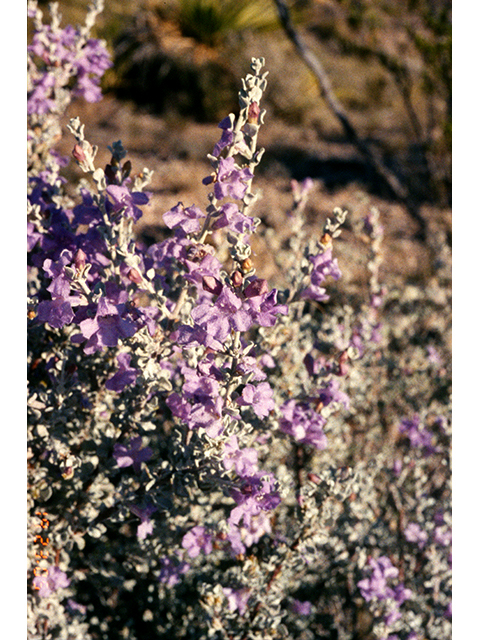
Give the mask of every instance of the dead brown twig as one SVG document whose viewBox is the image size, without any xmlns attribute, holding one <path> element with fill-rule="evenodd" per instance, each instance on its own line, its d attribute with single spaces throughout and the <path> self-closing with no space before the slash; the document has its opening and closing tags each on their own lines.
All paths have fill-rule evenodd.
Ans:
<svg viewBox="0 0 480 640">
<path fill-rule="evenodd" d="M 295 29 L 287 6 L 284 0 L 274 0 L 277 8 L 280 21 L 288 37 L 292 42 L 300 56 L 313 73 L 318 83 L 321 94 L 330 109 L 340 122 L 349 141 L 353 143 L 368 163 L 382 179 L 394 196 L 406 206 L 410 214 L 417 222 L 420 228 L 419 233 L 421 237 L 425 238 L 425 222 L 412 202 L 407 189 L 386 165 L 378 152 L 370 147 L 360 138 L 342 106 L 336 97 L 327 74 L 318 58 L 307 46 Z"/>
</svg>

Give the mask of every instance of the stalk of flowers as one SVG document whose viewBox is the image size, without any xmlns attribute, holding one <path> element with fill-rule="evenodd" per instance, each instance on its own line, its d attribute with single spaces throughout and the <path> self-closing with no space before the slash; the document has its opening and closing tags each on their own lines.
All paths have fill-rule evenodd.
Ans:
<svg viewBox="0 0 480 640">
<path fill-rule="evenodd" d="M 98 191 L 92 196 L 89 192 L 83 191 L 83 203 L 69 212 L 60 212 L 68 222 L 68 245 L 65 236 L 58 238 L 56 227 L 52 225 L 40 246 L 51 248 L 49 252 L 39 252 L 35 257 L 38 265 L 43 260 L 42 269 L 52 282 L 47 289 L 52 296 L 51 300 L 42 300 L 38 307 L 38 322 L 47 322 L 53 327 L 59 328 L 71 324 L 76 325 L 79 331 L 70 337 L 75 344 L 84 343 L 84 352 L 88 354 L 106 347 L 116 347 L 119 340 L 132 336 L 140 328 L 148 324 L 148 313 L 136 308 L 134 295 L 138 284 L 135 280 L 141 258 L 131 240 L 131 220 L 142 215 L 138 205 L 148 203 L 148 196 L 141 191 L 131 190 L 122 182 L 128 180 L 128 167 L 123 173 L 121 184 L 108 184 L 104 170 L 94 168 L 93 159 L 96 151 L 83 137 L 83 126 L 77 121 L 71 121 L 70 127 L 77 135 L 77 147 L 83 146 L 82 151 L 74 148 L 74 154 L 91 174 Z M 77 231 L 83 225 L 88 225 L 88 230 L 83 233 Z M 118 148 L 114 153 L 112 162 L 117 161 Z"/>
<path fill-rule="evenodd" d="M 349 399 L 341 388 L 338 377 L 345 374 L 344 363 L 347 351 L 337 361 L 319 354 L 317 345 L 323 335 L 318 329 L 315 337 L 310 335 L 311 318 L 306 309 L 307 304 L 326 302 L 328 298 L 325 287 L 328 277 L 336 279 L 342 277 L 337 261 L 332 254 L 333 239 L 341 233 L 340 228 L 348 213 L 338 208 L 334 210 L 332 219 L 327 218 L 320 240 L 311 239 L 305 245 L 301 242 L 305 237 L 303 209 L 312 186 L 312 180 L 305 180 L 301 185 L 293 183 L 294 203 L 289 215 L 295 233 L 289 240 L 284 274 L 289 286 L 284 295 L 291 309 L 289 317 L 281 320 L 269 335 L 262 331 L 260 346 L 275 359 L 278 352 L 275 343 L 282 332 L 291 332 L 304 338 L 295 353 L 296 362 L 293 366 L 289 359 L 295 354 L 289 353 L 288 358 L 280 357 L 278 366 L 285 369 L 279 377 L 290 380 L 289 388 L 284 390 L 284 396 L 279 404 L 278 425 L 282 432 L 289 435 L 293 442 L 303 447 L 313 446 L 320 451 L 328 447 L 324 428 L 330 416 L 341 407 L 349 409 Z M 278 259 L 283 263 L 283 251 Z M 295 379 L 296 385 L 292 386 L 291 379 Z M 292 329 L 286 329 L 290 322 Z"/>
<path fill-rule="evenodd" d="M 51 24 L 43 24 L 43 14 L 35 0 L 28 0 L 28 16 L 33 20 L 34 34 L 28 49 L 28 88 L 27 109 L 29 125 L 28 136 L 30 167 L 36 166 L 39 172 L 44 164 L 48 172 L 49 163 L 55 165 L 55 154 L 51 152 L 52 144 L 59 140 L 61 133 L 58 119 L 74 97 L 80 97 L 89 102 L 98 102 L 101 98 L 100 79 L 104 73 L 112 64 L 104 42 L 90 37 L 91 30 L 99 13 L 103 12 L 104 0 L 95 0 L 89 7 L 83 27 L 74 28 L 68 24 L 65 28 L 60 27 L 61 19 L 57 3 L 52 2 L 50 6 Z"/>
<path fill-rule="evenodd" d="M 181 386 L 167 397 L 167 404 L 175 416 L 192 431 L 200 431 L 224 443 L 224 458 L 225 470 L 235 469 L 239 485 L 229 493 L 237 504 L 230 515 L 226 537 L 237 554 L 246 550 L 240 536 L 245 537 L 252 524 L 251 518 L 276 507 L 279 499 L 274 478 L 258 471 L 254 449 L 241 449 L 240 444 L 251 428 L 238 409 L 250 407 L 256 417 L 264 420 L 274 408 L 272 391 L 254 357 L 252 346 L 241 337 L 255 326 L 271 327 L 275 324 L 277 315 L 287 313 L 287 307 L 276 303 L 276 290 L 269 291 L 267 283 L 255 277 L 248 236 L 259 225 L 247 213 L 255 198 L 251 191 L 253 171 L 263 153 L 255 150 L 259 124 L 263 117 L 258 105 L 266 83 L 266 74 L 261 72 L 263 60 L 252 61 L 252 74 L 247 75 L 240 93 L 240 112 L 236 120 L 233 115 L 221 122 L 222 135 L 210 159 L 215 172 L 204 183 L 214 185 L 205 217 L 197 207 L 185 207 L 180 203 L 164 215 L 165 222 L 175 233 L 174 239 L 153 247 L 150 251 L 154 260 L 168 254 L 163 250 L 166 243 L 178 246 L 178 263 L 186 273 L 185 277 L 193 286 L 190 291 L 185 288 L 179 293 L 173 316 L 175 325 L 171 338 L 185 350 L 197 349 L 196 370 L 178 361 Z M 224 228 L 234 266 L 230 272 L 225 272 L 204 241 L 209 234 Z M 234 160 L 239 154 L 249 165 L 239 165 Z M 236 202 L 224 202 L 228 197 Z M 243 387 L 241 394 L 235 390 Z"/>
<path fill-rule="evenodd" d="M 362 354 L 369 345 L 378 345 L 382 340 L 381 330 L 383 326 L 379 320 L 379 313 L 386 294 L 386 287 L 380 284 L 380 268 L 383 262 L 382 251 L 382 245 L 384 230 L 380 220 L 380 213 L 376 207 L 372 207 L 363 221 L 362 235 L 369 244 L 369 254 L 367 268 L 370 274 L 369 279 L 369 303 L 362 315 L 359 319 L 352 338 L 352 343 Z"/>
<path fill-rule="evenodd" d="M 399 575 L 399 571 L 386 556 L 382 556 L 377 559 L 369 558 L 365 570 L 366 577 L 358 582 L 357 586 L 362 596 L 371 606 L 377 619 L 381 618 L 375 624 L 375 635 L 384 640 L 399 628 L 398 623 L 402 616 L 400 608 L 406 600 L 411 598 L 413 592 L 405 587 L 403 583 L 391 584 Z M 408 636 L 413 639 L 417 635 Z"/>
</svg>

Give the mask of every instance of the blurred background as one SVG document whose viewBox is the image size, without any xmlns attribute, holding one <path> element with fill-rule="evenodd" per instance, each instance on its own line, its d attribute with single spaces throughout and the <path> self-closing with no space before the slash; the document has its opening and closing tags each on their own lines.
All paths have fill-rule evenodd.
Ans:
<svg viewBox="0 0 480 640">
<path fill-rule="evenodd" d="M 265 57 L 269 83 L 263 104 L 268 113 L 258 143 L 267 149 L 258 172 L 258 185 L 265 194 L 257 212 L 268 226 L 280 228 L 289 201 L 289 180 L 310 177 L 316 181 L 315 203 L 306 211 L 313 226 L 321 213 L 329 214 L 333 206 L 344 206 L 361 214 L 372 204 L 379 206 L 384 217 L 391 269 L 414 279 L 427 272 L 432 259 L 418 225 L 429 234 L 432 226 L 441 229 L 450 243 L 452 98 L 452 13 L 450 0 L 289 0 L 285 2 L 296 32 L 322 65 L 334 95 L 358 137 L 405 192 L 400 199 L 348 135 L 322 94 L 315 75 L 311 72 L 282 28 L 275 0 L 108 0 L 95 28 L 94 36 L 104 38 L 115 62 L 102 81 L 105 98 L 99 105 L 73 104 L 66 116 L 80 115 L 91 141 L 103 148 L 119 137 L 136 162 L 155 170 L 153 210 L 143 220 L 145 232 L 154 238 L 161 229 L 160 213 L 182 200 L 187 204 L 207 202 L 201 179 L 210 171 L 206 156 L 220 135 L 216 124 L 230 112 L 237 112 L 240 79 L 246 75 L 252 55 Z M 88 0 L 60 0 L 59 5 L 64 24 L 83 23 Z M 48 20 L 47 2 L 39 2 Z"/>
</svg>

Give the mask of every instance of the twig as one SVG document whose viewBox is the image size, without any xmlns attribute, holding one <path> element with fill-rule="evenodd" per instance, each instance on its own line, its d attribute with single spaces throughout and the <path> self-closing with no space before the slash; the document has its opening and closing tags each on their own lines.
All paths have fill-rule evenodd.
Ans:
<svg viewBox="0 0 480 640">
<path fill-rule="evenodd" d="M 425 222 L 411 201 L 408 191 L 405 187 L 385 164 L 379 153 L 369 147 L 358 135 L 346 113 L 334 94 L 329 78 L 317 56 L 309 49 L 294 28 L 289 12 L 284 0 L 274 0 L 277 7 L 280 21 L 287 35 L 294 45 L 300 56 L 313 73 L 318 82 L 321 94 L 330 109 L 341 123 L 347 137 L 357 148 L 367 161 L 384 181 L 394 196 L 406 205 L 410 214 L 416 220 L 420 227 L 420 235 L 425 238 Z"/>
</svg>

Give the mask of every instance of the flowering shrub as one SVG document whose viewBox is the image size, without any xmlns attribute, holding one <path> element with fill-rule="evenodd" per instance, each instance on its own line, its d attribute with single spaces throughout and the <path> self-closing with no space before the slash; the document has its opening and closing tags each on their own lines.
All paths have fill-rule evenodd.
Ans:
<svg viewBox="0 0 480 640">
<path fill-rule="evenodd" d="M 447 639 L 451 633 L 451 532 L 449 356 L 447 346 L 418 343 L 405 323 L 408 292 L 390 295 L 379 282 L 382 233 L 378 210 L 373 209 L 360 231 L 370 244 L 368 301 L 358 307 L 329 295 L 329 283 L 342 277 L 334 246 L 348 214 L 336 208 L 317 238 L 307 236 L 303 211 L 313 181 L 293 182 L 293 207 L 287 214 L 292 235 L 276 253 L 284 283 L 275 287 L 257 276 L 250 238 L 262 230 L 253 210 L 259 195 L 252 184 L 264 150 L 257 148 L 257 136 L 266 116 L 260 105 L 267 81 L 263 58 L 254 59 L 239 92 L 239 114 L 225 117 L 204 184 L 210 189 L 206 210 L 180 202 L 162 216 L 169 233 L 162 241 L 145 247 L 133 230 L 149 200 L 149 169 L 134 174 L 121 142 L 112 142 L 110 162 L 104 168 L 95 166 L 96 147 L 89 142 L 79 118 L 69 120 L 73 159 L 85 174 L 74 196 L 60 170 L 69 162 L 55 151 L 62 113 L 73 95 L 98 100 L 98 81 L 109 63 L 104 44 L 88 37 L 102 2 L 93 3 L 83 29 L 62 28 L 55 6 L 47 27 L 35 2 L 28 4 L 35 31 L 29 51 L 28 243 L 29 393 L 28 398 L 29 638 L 330 638 Z M 431 317 L 444 312 L 437 289 L 449 266 L 445 262 L 420 305 Z"/>
</svg>

